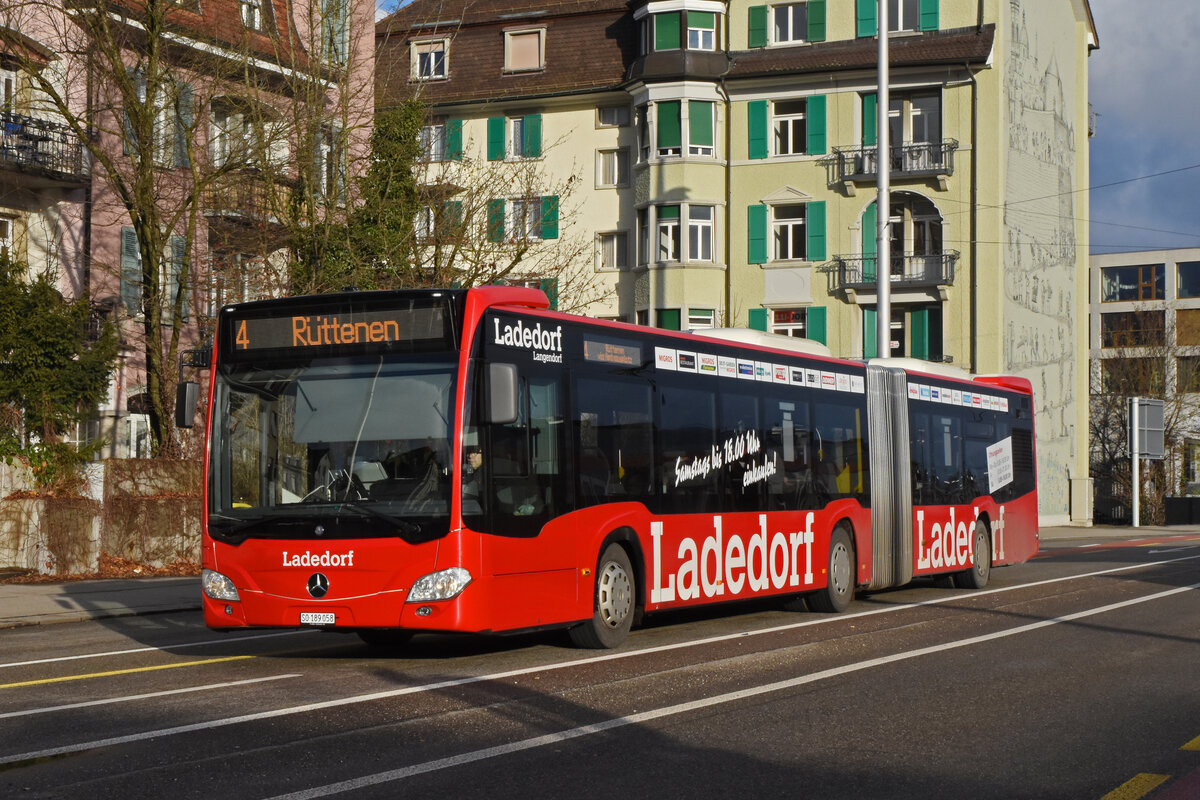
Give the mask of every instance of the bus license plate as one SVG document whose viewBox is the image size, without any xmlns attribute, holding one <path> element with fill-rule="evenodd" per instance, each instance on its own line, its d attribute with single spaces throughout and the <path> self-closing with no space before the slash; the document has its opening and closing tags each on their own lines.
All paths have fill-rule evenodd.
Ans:
<svg viewBox="0 0 1200 800">
<path fill-rule="evenodd" d="M 331 612 L 301 612 L 300 617 L 300 623 L 310 625 L 333 625 L 335 622 L 335 614 Z"/>
</svg>

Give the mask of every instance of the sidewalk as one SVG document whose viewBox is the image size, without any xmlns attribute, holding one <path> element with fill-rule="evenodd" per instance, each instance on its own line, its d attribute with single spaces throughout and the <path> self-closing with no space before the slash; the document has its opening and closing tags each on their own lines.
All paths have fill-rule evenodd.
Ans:
<svg viewBox="0 0 1200 800">
<path fill-rule="evenodd" d="M 66 622 L 175 611 L 198 611 L 202 605 L 199 577 L 181 578 L 148 578 L 80 581 L 42 584 L 0 584 L 0 629 L 57 622 Z M 1041 530 L 1042 547 L 1066 544 L 1101 542 L 1107 539 L 1129 539 L 1200 535 L 1200 526 L 1138 527 L 1093 526 L 1089 527 L 1048 527 Z"/>
</svg>

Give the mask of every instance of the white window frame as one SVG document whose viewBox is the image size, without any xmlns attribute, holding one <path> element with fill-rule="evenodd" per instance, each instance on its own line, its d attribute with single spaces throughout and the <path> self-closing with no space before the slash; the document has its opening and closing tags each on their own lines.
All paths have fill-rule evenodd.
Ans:
<svg viewBox="0 0 1200 800">
<path fill-rule="evenodd" d="M 920 30 L 920 0 L 889 0 L 888 32 L 915 32 Z"/>
<path fill-rule="evenodd" d="M 431 123 L 422 127 L 419 133 L 419 141 L 421 152 L 421 160 L 428 162 L 440 162 L 445 160 L 446 136 L 446 123 Z"/>
<path fill-rule="evenodd" d="M 796 44 L 807 43 L 807 1 L 770 6 L 770 40 L 772 44 Z M 778 17 L 782 11 L 787 16 L 788 34 L 785 38 L 778 35 L 779 31 Z"/>
<path fill-rule="evenodd" d="M 596 184 L 597 188 L 616 188 L 628 186 L 630 170 L 630 154 L 628 148 L 614 148 L 597 150 L 597 165 Z"/>
<path fill-rule="evenodd" d="M 792 337 L 807 338 L 807 315 L 808 307 L 801 307 L 797 308 L 774 308 L 767 310 L 771 315 L 771 333 Z M 791 320 L 783 322 L 776 322 L 776 313 L 785 312 L 793 316 Z"/>
<path fill-rule="evenodd" d="M 418 241 L 427 241 L 434 238 L 435 230 L 435 218 L 433 206 L 422 205 L 418 211 L 414 226 L 414 231 Z"/>
<path fill-rule="evenodd" d="M 680 209 L 680 213 L 677 217 L 666 219 L 659 216 L 659 210 L 668 206 L 656 206 L 655 223 L 655 260 L 660 263 L 673 263 L 682 261 L 682 240 L 683 206 L 674 206 Z"/>
<path fill-rule="evenodd" d="M 691 308 L 689 307 L 687 311 L 686 324 L 685 330 L 690 331 L 711 329 L 716 327 L 716 316 L 715 309 Z"/>
<path fill-rule="evenodd" d="M 781 203 L 770 206 L 771 222 L 771 261 L 807 261 L 807 204 L 799 203 Z M 798 218 L 793 217 L 779 218 L 780 209 L 796 209 L 802 210 L 802 216 Z M 786 254 L 781 254 L 781 234 L 785 233 L 789 246 Z M 802 255 L 796 256 L 797 241 Z"/>
<path fill-rule="evenodd" d="M 626 269 L 630 266 L 628 260 L 628 236 L 626 231 L 611 231 L 597 234 L 596 269 L 602 271 L 613 271 Z"/>
<path fill-rule="evenodd" d="M 715 28 L 703 28 L 688 26 L 687 33 L 688 50 L 715 52 L 715 36 L 716 32 Z"/>
<path fill-rule="evenodd" d="M 444 38 L 432 39 L 410 41 L 410 73 L 413 81 L 442 80 L 448 78 L 449 64 L 449 40 Z M 422 57 L 430 54 L 441 53 L 440 64 L 435 59 L 427 63 L 423 63 Z"/>
<path fill-rule="evenodd" d="M 510 198 L 506 204 L 506 239 L 514 241 L 539 241 L 541 237 L 542 199 L 538 196 Z"/>
<path fill-rule="evenodd" d="M 534 28 L 523 28 L 504 31 L 504 73 L 519 73 L 545 70 L 546 27 L 542 26 Z M 536 35 L 538 48 L 538 62 L 536 66 L 528 67 L 516 67 L 512 65 L 511 57 L 512 53 L 512 42 L 514 37 Z"/>
<path fill-rule="evenodd" d="M 13 242 L 14 236 L 15 218 L 7 215 L 0 215 L 0 256 L 9 257 L 13 254 Z"/>
<path fill-rule="evenodd" d="M 807 101 L 801 98 L 796 99 L 772 101 L 772 127 L 774 156 L 807 155 Z M 804 123 L 804 140 L 799 150 L 785 149 L 782 143 L 787 143 L 789 148 L 793 137 L 795 124 Z M 783 103 L 804 103 L 804 112 L 777 113 L 776 109 Z"/>
<path fill-rule="evenodd" d="M 613 106 L 605 106 L 597 108 L 597 115 L 596 128 L 608 128 L 625 127 L 629 125 L 631 117 L 630 108 L 628 105 L 617 105 Z M 606 116 L 614 116 L 615 120 L 606 119 Z"/>
<path fill-rule="evenodd" d="M 240 12 L 242 23 L 247 30 L 259 31 L 263 30 L 265 21 L 264 16 L 263 0 L 239 0 Z"/>
<path fill-rule="evenodd" d="M 507 119 L 508 139 L 508 159 L 522 159 L 526 158 L 525 153 L 524 130 L 525 120 L 524 116 L 514 116 Z"/>
<path fill-rule="evenodd" d="M 711 262 L 713 258 L 715 229 L 715 207 L 706 205 L 693 205 L 689 204 L 686 208 L 688 231 L 688 260 L 693 261 Z M 702 211 L 706 211 L 708 215 L 706 219 L 696 214 Z"/>
</svg>

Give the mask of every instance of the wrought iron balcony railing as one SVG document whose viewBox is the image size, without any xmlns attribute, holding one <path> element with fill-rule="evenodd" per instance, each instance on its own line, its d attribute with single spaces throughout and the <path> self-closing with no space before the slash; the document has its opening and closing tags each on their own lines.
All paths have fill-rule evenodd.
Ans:
<svg viewBox="0 0 1200 800">
<path fill-rule="evenodd" d="M 277 223 L 279 216 L 278 210 L 287 206 L 293 188 L 289 182 L 276 182 L 254 171 L 236 171 L 228 174 L 217 180 L 202 193 L 202 206 L 207 216 L 227 218 L 244 223 Z"/>
<path fill-rule="evenodd" d="M 956 251 L 946 251 L 940 254 L 922 255 L 908 254 L 891 256 L 891 286 L 895 288 L 920 288 L 953 285 L 955 267 L 960 254 Z M 869 256 L 835 256 L 833 260 L 822 267 L 821 271 L 831 275 L 831 289 L 835 291 L 848 289 L 859 290 L 873 290 L 877 284 L 877 258 Z"/>
<path fill-rule="evenodd" d="M 0 112 L 0 165 L 16 168 L 22 171 L 41 174 L 58 180 L 85 181 L 88 177 L 83 144 L 72 129 L 59 123 L 10 112 Z"/>
<path fill-rule="evenodd" d="M 949 139 L 944 141 L 901 144 L 890 147 L 890 175 L 899 178 L 919 178 L 952 175 L 954 170 L 954 154 L 958 147 L 957 140 Z M 833 148 L 838 180 L 844 182 L 875 180 L 878 170 L 878 146 L 860 146 L 849 148 Z"/>
</svg>

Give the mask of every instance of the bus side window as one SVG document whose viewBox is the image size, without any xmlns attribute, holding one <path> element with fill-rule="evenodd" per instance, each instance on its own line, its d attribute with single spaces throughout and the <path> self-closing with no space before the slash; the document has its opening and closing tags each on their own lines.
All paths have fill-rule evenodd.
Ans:
<svg viewBox="0 0 1200 800">
<path fill-rule="evenodd" d="M 720 396 L 720 428 L 717 446 L 724 456 L 724 443 L 745 441 L 751 431 L 757 434 L 764 429 L 759 420 L 758 401 L 754 395 L 725 392 Z M 762 492 L 759 484 L 744 485 L 743 477 L 752 458 L 748 457 L 740 461 L 734 460 L 724 464 L 720 472 L 724 476 L 725 486 L 721 494 L 724 499 L 725 510 L 742 511 L 754 511 L 762 508 Z M 774 442 L 764 441 L 764 447 L 769 450 Z M 756 453 L 753 458 L 761 459 Z"/>
<path fill-rule="evenodd" d="M 720 502 L 718 487 L 719 470 L 713 468 L 712 457 L 716 439 L 715 394 L 709 389 L 691 389 L 662 380 L 658 386 L 659 410 L 660 476 L 662 491 L 662 510 L 667 513 L 703 513 L 717 510 Z M 755 454 L 754 459 L 760 459 L 761 455 Z"/>
<path fill-rule="evenodd" d="M 630 500 L 643 500 L 652 492 L 652 420 L 650 387 L 641 383 L 584 377 L 578 380 L 575 389 L 574 435 L 578 462 L 577 507 Z"/>
</svg>

